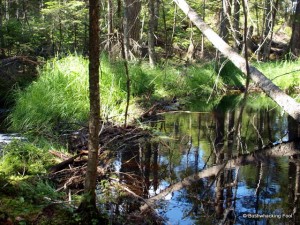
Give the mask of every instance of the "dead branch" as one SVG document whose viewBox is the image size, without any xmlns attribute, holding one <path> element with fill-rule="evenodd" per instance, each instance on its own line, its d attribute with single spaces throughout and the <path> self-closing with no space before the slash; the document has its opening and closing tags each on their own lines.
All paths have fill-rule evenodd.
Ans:
<svg viewBox="0 0 300 225">
<path fill-rule="evenodd" d="M 78 154 L 74 156 L 70 158 L 69 158 L 62 162 L 56 165 L 51 167 L 49 170 L 50 173 L 53 173 L 61 170 L 64 169 L 74 162 L 74 159 L 78 158 L 81 154 Z"/>
</svg>

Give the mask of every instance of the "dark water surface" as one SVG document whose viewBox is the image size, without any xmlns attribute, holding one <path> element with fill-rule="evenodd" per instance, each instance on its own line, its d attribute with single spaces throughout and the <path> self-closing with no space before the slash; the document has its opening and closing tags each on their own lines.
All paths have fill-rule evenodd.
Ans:
<svg viewBox="0 0 300 225">
<path fill-rule="evenodd" d="M 115 169 L 119 174 L 119 179 L 138 195 L 146 199 L 161 217 L 165 219 L 165 224 L 300 224 L 299 210 L 300 186 L 300 171 L 299 142 L 288 142 L 299 136 L 298 124 L 287 116 L 284 112 L 270 101 L 256 96 L 250 96 L 248 101 L 245 105 L 241 105 L 239 96 L 225 97 L 210 105 L 200 106 L 202 112 L 196 112 L 195 105 L 192 112 L 171 112 L 160 115 L 156 121 L 147 123 L 155 132 L 157 136 L 147 143 L 143 142 L 138 146 L 129 146 L 120 153 L 115 163 Z M 135 203 L 120 209 L 129 211 L 141 206 Z"/>
</svg>

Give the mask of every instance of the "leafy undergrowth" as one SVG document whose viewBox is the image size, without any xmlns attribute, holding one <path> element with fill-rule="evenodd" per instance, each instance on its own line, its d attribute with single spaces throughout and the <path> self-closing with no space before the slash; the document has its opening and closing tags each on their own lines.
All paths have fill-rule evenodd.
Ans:
<svg viewBox="0 0 300 225">
<path fill-rule="evenodd" d="M 1 187 L 0 196 L 0 211 L 2 215 L 6 215 L 10 219 L 6 219 L 18 224 L 74 224 L 72 218 L 73 215 L 71 209 L 62 204 L 53 204 L 52 201 L 63 202 L 63 194 L 56 192 L 52 185 L 45 179 L 35 176 L 26 176 L 22 177 L 10 176 L 11 177 L 6 176 L 2 173 L 0 176 L 0 189 Z M 6 221 L 0 221 L 3 223 Z"/>
<path fill-rule="evenodd" d="M 3 215 L 0 219 L 0 224 L 7 222 L 6 220 L 14 222 L 17 224 L 56 224 L 47 222 L 50 217 L 47 219 L 42 219 L 49 214 L 49 210 L 44 210 L 54 201 L 63 201 L 63 194 L 57 192 L 51 183 L 46 177 L 47 169 L 56 162 L 51 155 L 44 150 L 39 148 L 28 142 L 19 140 L 14 140 L 1 150 L 0 169 L 0 214 Z M 70 216 L 64 211 L 69 210 L 58 205 L 54 208 L 57 212 L 53 213 L 57 215 L 49 220 L 56 220 L 61 211 L 65 213 L 61 214 L 66 217 Z M 62 209 L 56 210 L 57 206 Z"/>
</svg>

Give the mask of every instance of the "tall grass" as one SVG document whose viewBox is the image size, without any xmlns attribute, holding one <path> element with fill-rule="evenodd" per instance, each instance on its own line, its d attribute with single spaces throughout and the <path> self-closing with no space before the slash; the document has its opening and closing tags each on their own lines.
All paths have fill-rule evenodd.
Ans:
<svg viewBox="0 0 300 225">
<path fill-rule="evenodd" d="M 262 63 L 255 63 L 254 66 L 255 66 L 269 78 L 272 82 L 278 86 L 283 90 L 293 93 L 295 88 L 300 88 L 300 60 L 293 61 L 287 60 L 283 61 L 272 62 Z"/>
<path fill-rule="evenodd" d="M 85 58 L 78 56 L 69 56 L 62 59 L 54 59 L 48 62 L 39 70 L 39 79 L 23 91 L 16 91 L 16 104 L 10 116 L 11 129 L 21 131 L 34 131 L 35 133 L 50 134 L 65 128 L 69 128 L 76 124 L 86 123 L 88 119 L 89 108 L 88 93 L 88 62 Z M 167 98 L 187 96 L 207 97 L 214 90 L 218 89 L 222 90 L 224 86 L 222 79 L 217 79 L 217 74 L 211 64 L 205 64 L 201 66 L 191 66 L 182 68 L 169 66 L 159 67 L 152 69 L 146 64 L 130 64 L 129 70 L 131 82 L 132 96 L 131 105 L 129 109 L 129 115 L 134 114 L 137 108 L 135 99 L 142 98 Z M 106 57 L 102 57 L 101 66 L 101 115 L 103 119 L 112 120 L 122 122 L 126 101 L 126 77 L 124 71 L 124 66 L 122 62 L 110 62 Z"/>
<path fill-rule="evenodd" d="M 38 80 L 30 85 L 25 91 L 16 91 L 16 104 L 10 116 L 11 126 L 13 129 L 25 131 L 46 132 L 52 132 L 55 128 L 64 123 L 73 123 L 82 121 L 86 121 L 88 114 L 88 90 L 87 61 L 80 57 L 71 56 L 60 60 L 54 59 L 46 63 L 46 64 L 39 72 L 40 76 Z"/>
</svg>

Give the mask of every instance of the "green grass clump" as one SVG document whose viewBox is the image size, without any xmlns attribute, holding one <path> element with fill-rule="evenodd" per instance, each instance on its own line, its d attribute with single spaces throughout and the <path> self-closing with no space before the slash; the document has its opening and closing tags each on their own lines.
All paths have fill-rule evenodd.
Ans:
<svg viewBox="0 0 300 225">
<path fill-rule="evenodd" d="M 232 88 L 239 88 L 243 86 L 244 86 L 245 81 L 244 81 L 245 79 L 242 72 L 234 65 L 231 61 L 225 60 L 222 65 L 220 65 L 219 73 L 224 83 L 227 87 Z"/>
<path fill-rule="evenodd" d="M 24 141 L 18 140 L 14 140 L 2 149 L 2 157 L 0 160 L 0 171 L 6 175 L 18 175 L 37 174 L 46 173 L 49 166 L 54 163 L 52 161 L 52 156 L 47 152 L 37 147 L 30 143 Z"/>
<path fill-rule="evenodd" d="M 57 126 L 66 123 L 73 123 L 87 120 L 88 114 L 88 90 L 87 61 L 81 57 L 72 56 L 60 60 L 54 59 L 48 62 L 44 67 L 40 69 L 39 75 L 39 79 L 31 84 L 25 91 L 18 91 L 16 94 L 16 104 L 10 117 L 11 125 L 12 129 L 27 131 L 35 130 L 37 133 L 42 132 L 44 133 L 53 131 Z"/>
<path fill-rule="evenodd" d="M 280 87 L 283 90 L 293 93 L 295 89 L 300 87 L 300 60 L 292 61 L 286 60 L 284 61 L 269 62 L 263 63 L 256 63 L 253 65 L 257 68 L 265 75 L 276 85 Z"/>
<path fill-rule="evenodd" d="M 60 59 L 54 59 L 46 63 L 39 71 L 39 78 L 23 91 L 16 91 L 16 104 L 10 116 L 11 129 L 26 132 L 33 132 L 36 134 L 49 135 L 67 129 L 76 129 L 76 125 L 86 123 L 88 119 L 89 111 L 88 76 L 88 60 L 79 56 L 70 56 Z M 192 65 L 181 67 L 171 66 L 159 66 L 155 68 L 150 68 L 148 64 L 138 63 L 139 64 L 129 63 L 129 71 L 131 83 L 131 96 L 129 116 L 133 117 L 138 112 L 135 99 L 155 99 L 192 96 L 201 97 L 205 98 L 212 93 L 224 89 L 224 83 L 221 78 L 217 80 L 217 75 L 212 64 L 206 64 L 199 66 Z M 109 61 L 106 56 L 101 58 L 101 81 L 100 85 L 101 113 L 103 119 L 111 120 L 119 122 L 123 122 L 126 102 L 127 89 L 124 65 L 123 61 Z"/>
</svg>

